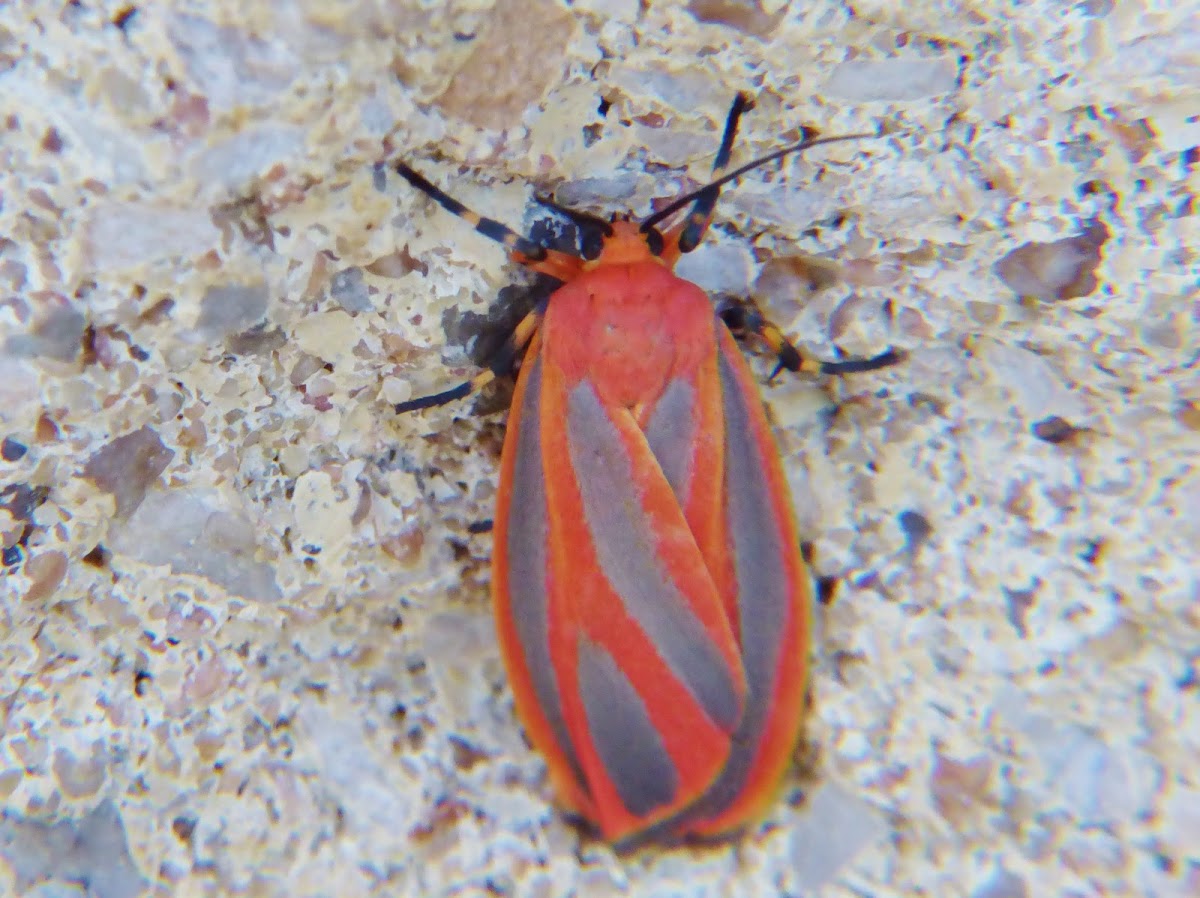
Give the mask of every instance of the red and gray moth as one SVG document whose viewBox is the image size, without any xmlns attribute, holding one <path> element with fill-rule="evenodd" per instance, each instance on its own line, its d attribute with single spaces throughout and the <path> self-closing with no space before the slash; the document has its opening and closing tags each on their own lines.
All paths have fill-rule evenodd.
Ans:
<svg viewBox="0 0 1200 898">
<path fill-rule="evenodd" d="M 529 739 L 546 761 L 560 801 L 617 843 L 650 837 L 717 837 L 736 832 L 766 812 L 791 761 L 806 711 L 813 597 L 783 467 L 756 385 L 734 335 L 756 338 L 776 353 L 779 370 L 840 374 L 871 371 L 897 362 L 895 351 L 865 360 L 820 362 L 803 355 L 749 303 L 714 303 L 699 287 L 672 272 L 678 260 L 702 241 L 722 187 L 761 165 L 819 144 L 869 135 L 809 138 L 726 173 L 740 117 L 752 103 L 742 94 L 731 105 L 712 180 L 639 222 L 624 214 L 607 219 L 547 203 L 577 224 L 581 242 L 577 255 L 545 247 L 467 209 L 402 161 L 393 167 L 411 184 L 509 249 L 514 260 L 562 284 L 518 325 L 503 352 L 475 379 L 446 392 L 400 404 L 397 411 L 406 412 L 459 400 L 520 365 L 502 455 L 494 531 L 492 594 L 497 631 L 519 718 Z"/>
</svg>

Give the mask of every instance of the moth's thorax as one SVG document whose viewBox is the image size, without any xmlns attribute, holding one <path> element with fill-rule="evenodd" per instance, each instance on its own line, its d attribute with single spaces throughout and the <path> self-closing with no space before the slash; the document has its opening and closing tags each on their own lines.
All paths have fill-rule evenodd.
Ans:
<svg viewBox="0 0 1200 898">
<path fill-rule="evenodd" d="M 607 265 L 585 273 L 560 289 L 550 299 L 543 327 L 543 351 L 559 365 L 571 382 L 587 377 L 604 393 L 603 398 L 626 408 L 652 407 L 671 378 L 692 369 L 712 354 L 715 315 L 710 298 L 697 286 L 680 278 L 653 260 L 624 265 Z"/>
</svg>

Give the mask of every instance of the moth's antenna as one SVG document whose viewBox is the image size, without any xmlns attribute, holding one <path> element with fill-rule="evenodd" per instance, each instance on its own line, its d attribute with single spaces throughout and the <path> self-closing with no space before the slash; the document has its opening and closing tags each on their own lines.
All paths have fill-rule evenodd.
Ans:
<svg viewBox="0 0 1200 898">
<path fill-rule="evenodd" d="M 823 144 L 868 138 L 881 136 L 879 133 L 858 133 L 819 138 L 808 138 L 797 144 L 783 148 L 746 164 L 679 198 L 642 221 L 639 228 L 643 232 L 647 232 L 659 223 L 695 201 L 702 195 L 716 191 L 726 184 L 739 178 L 746 173 L 789 155 Z"/>
</svg>

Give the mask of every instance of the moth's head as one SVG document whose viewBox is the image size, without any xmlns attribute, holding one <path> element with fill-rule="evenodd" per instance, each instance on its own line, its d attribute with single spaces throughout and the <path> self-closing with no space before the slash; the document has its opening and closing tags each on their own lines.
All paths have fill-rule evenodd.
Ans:
<svg viewBox="0 0 1200 898">
<path fill-rule="evenodd" d="M 618 264 L 628 264 L 651 260 L 662 261 L 664 242 L 662 234 L 656 229 L 645 230 L 627 214 L 613 215 L 606 231 L 598 234 L 593 239 L 584 239 L 583 254 L 585 261 L 584 270 L 591 270 L 605 265 Z"/>
</svg>

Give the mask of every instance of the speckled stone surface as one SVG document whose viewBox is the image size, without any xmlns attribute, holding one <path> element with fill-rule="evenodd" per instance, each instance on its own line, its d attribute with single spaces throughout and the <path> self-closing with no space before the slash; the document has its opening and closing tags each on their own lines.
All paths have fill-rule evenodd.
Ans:
<svg viewBox="0 0 1200 898">
<path fill-rule="evenodd" d="M 0 6 L 0 845 L 0 895 L 68 896 L 702 895 L 707 896 L 1193 896 L 1200 893 L 1200 298 L 1197 290 L 1200 15 L 1194 4 L 1122 2 L 752 2 L 288 0 L 52 3 L 16 0 Z M 535 190 L 602 212 L 647 209 L 705 178 L 731 96 L 754 92 L 737 161 L 779 146 L 810 125 L 828 134 L 883 129 L 882 138 L 834 145 L 752 176 L 724 196 L 710 239 L 680 270 L 714 292 L 753 293 L 789 334 L 822 358 L 906 349 L 904 365 L 831 384 L 784 378 L 764 389 L 819 575 L 839 581 L 820 613 L 813 712 L 798 768 L 770 816 L 737 846 L 614 854 L 565 822 L 513 716 L 487 605 L 490 515 L 503 422 L 503 389 L 462 405 L 397 418 L 391 404 L 468 377 L 501 288 L 528 280 L 491 244 L 375 164 L 401 155 L 473 208 L 527 230 L 541 217 Z"/>
</svg>

